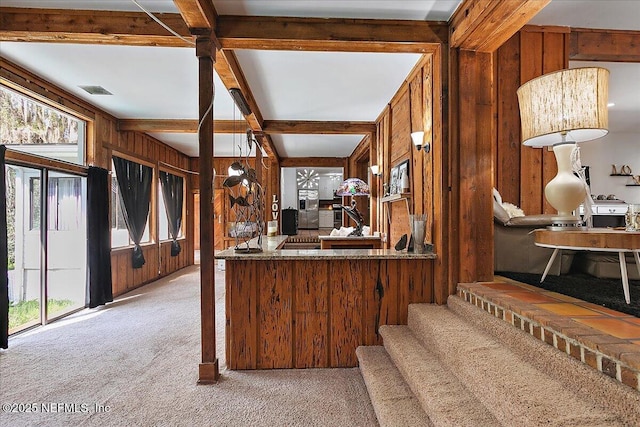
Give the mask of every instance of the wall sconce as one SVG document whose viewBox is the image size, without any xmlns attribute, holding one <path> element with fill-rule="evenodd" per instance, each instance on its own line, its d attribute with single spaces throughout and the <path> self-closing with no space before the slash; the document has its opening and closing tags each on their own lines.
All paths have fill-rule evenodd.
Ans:
<svg viewBox="0 0 640 427">
<path fill-rule="evenodd" d="M 425 132 L 423 131 L 419 131 L 411 133 L 411 137 L 413 145 L 415 146 L 418 151 L 420 151 L 424 145 L 424 149 L 425 153 L 429 153 L 430 151 L 430 144 L 428 143 L 424 143 L 424 138 Z"/>
<path fill-rule="evenodd" d="M 370 167 L 371 173 L 375 176 L 379 176 L 380 174 L 379 166 L 377 165 L 371 165 Z"/>
</svg>

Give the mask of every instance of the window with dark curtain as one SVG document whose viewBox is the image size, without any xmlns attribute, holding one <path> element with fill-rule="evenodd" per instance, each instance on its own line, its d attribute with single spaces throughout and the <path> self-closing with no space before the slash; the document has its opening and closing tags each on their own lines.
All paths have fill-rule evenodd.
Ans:
<svg viewBox="0 0 640 427">
<path fill-rule="evenodd" d="M 130 236 L 134 243 L 132 258 L 133 268 L 141 268 L 145 263 L 143 252 L 140 244 L 145 228 L 149 213 L 151 188 L 153 172 L 152 168 L 138 163 L 114 156 L 113 160 L 120 193 L 120 201 L 124 215 L 125 222 Z"/>
<path fill-rule="evenodd" d="M 169 228 L 169 232 L 172 239 L 171 252 L 171 256 L 177 256 L 181 251 L 180 243 L 177 240 L 180 231 L 182 218 L 183 206 L 183 178 L 160 170 L 160 179 Z"/>
<path fill-rule="evenodd" d="M 111 263 L 111 241 L 109 214 L 110 180 L 108 170 L 96 167 L 90 167 L 88 171 L 87 184 L 88 197 L 87 206 L 87 239 L 88 243 L 87 250 L 89 274 L 89 307 L 95 307 L 113 301 Z"/>
</svg>

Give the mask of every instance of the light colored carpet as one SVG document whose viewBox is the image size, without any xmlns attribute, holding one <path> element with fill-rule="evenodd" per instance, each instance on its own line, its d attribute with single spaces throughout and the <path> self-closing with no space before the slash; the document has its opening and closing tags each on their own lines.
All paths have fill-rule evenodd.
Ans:
<svg viewBox="0 0 640 427">
<path fill-rule="evenodd" d="M 21 409 L 37 409 L 38 413 L 0 413 L 0 426 L 67 426 L 71 425 L 136 426 L 376 426 L 377 422 L 359 369 L 327 369 L 248 371 L 227 371 L 224 365 L 224 272 L 216 272 L 217 347 L 222 374 L 221 381 L 215 385 L 196 385 L 200 357 L 200 328 L 199 269 L 195 265 L 125 295 L 105 307 L 82 311 L 65 319 L 10 339 L 8 350 L 0 350 L 0 404 L 29 404 Z M 108 408 L 108 412 L 95 412 L 95 404 Z M 41 413 L 46 407 L 57 409 L 57 413 Z"/>
</svg>

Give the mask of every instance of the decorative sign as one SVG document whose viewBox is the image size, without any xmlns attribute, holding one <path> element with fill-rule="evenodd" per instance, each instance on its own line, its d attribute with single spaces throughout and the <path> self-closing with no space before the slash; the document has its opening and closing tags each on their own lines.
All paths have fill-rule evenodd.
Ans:
<svg viewBox="0 0 640 427">
<path fill-rule="evenodd" d="M 272 218 L 273 220 L 277 220 L 279 215 L 279 202 L 277 199 L 277 195 L 273 194 L 272 197 L 272 206 L 271 204 Z"/>
</svg>

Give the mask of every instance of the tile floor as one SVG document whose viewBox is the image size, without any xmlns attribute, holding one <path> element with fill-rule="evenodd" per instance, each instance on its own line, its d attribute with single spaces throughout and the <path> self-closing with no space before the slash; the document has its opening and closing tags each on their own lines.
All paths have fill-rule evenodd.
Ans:
<svg viewBox="0 0 640 427">
<path fill-rule="evenodd" d="M 458 285 L 458 295 L 469 302 L 511 323 L 564 352 L 634 388 L 640 390 L 640 319 L 631 315 L 622 313 L 571 297 L 518 282 L 504 277 L 496 276 L 494 282 L 463 284 Z"/>
</svg>

